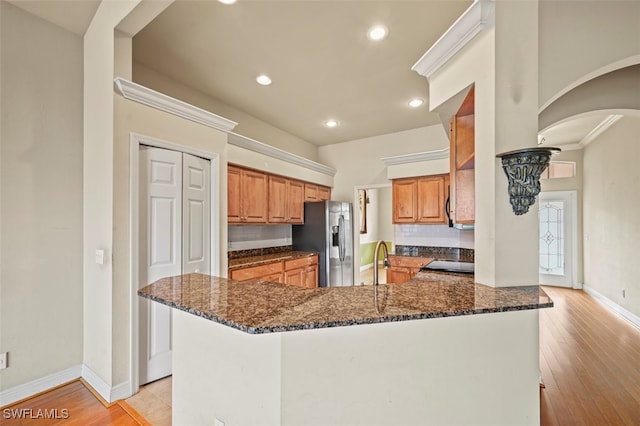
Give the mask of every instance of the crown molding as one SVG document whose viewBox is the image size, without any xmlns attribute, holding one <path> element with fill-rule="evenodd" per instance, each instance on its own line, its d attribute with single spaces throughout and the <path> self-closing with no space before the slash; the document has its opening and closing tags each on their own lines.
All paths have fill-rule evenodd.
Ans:
<svg viewBox="0 0 640 426">
<path fill-rule="evenodd" d="M 382 158 L 381 160 L 388 166 L 399 165 L 419 162 L 435 160 L 449 158 L 449 146 L 443 149 L 417 153 L 407 154 L 389 157 Z"/>
<path fill-rule="evenodd" d="M 114 87 L 117 93 L 125 98 L 186 119 L 225 132 L 229 132 L 235 128 L 238 123 L 212 113 L 187 103 L 128 80 L 118 77 L 114 79 Z"/>
<path fill-rule="evenodd" d="M 469 43 L 476 35 L 493 24 L 494 10 L 494 4 L 493 0 L 476 0 L 434 44 L 410 69 L 414 71 L 428 79 L 450 59 L 459 51 Z"/>
<path fill-rule="evenodd" d="M 337 170 L 333 168 L 285 151 L 267 144 L 257 141 L 229 131 L 228 138 L 228 144 L 239 147 L 300 166 L 333 177 L 337 172 Z"/>
<path fill-rule="evenodd" d="M 586 135 L 579 143 L 580 147 L 584 148 L 600 136 L 604 132 L 624 116 L 620 114 L 612 114 L 607 117 Z"/>
</svg>

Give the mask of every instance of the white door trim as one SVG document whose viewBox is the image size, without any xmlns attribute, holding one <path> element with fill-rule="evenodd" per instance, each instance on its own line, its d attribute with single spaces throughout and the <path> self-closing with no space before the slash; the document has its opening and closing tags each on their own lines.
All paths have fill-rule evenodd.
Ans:
<svg viewBox="0 0 640 426">
<path fill-rule="evenodd" d="M 360 243 L 360 215 L 356 213 L 359 202 L 359 190 L 378 189 L 384 189 L 393 187 L 391 183 L 384 183 L 382 184 L 374 184 L 354 186 L 353 197 L 353 210 L 354 212 L 352 217 L 353 229 L 353 241 L 354 253 L 353 257 L 354 277 L 354 285 L 359 285 L 361 268 L 359 251 Z M 356 279 L 355 273 L 358 274 Z"/>
<path fill-rule="evenodd" d="M 138 300 L 137 292 L 138 288 L 139 240 L 139 196 L 138 183 L 139 153 L 140 145 L 144 145 L 172 150 L 197 156 L 209 160 L 211 167 L 210 181 L 211 201 L 211 206 L 210 210 L 211 218 L 210 235 L 211 275 L 220 275 L 220 263 L 219 248 L 216 244 L 220 239 L 220 230 L 219 209 L 213 206 L 220 206 L 220 186 L 218 181 L 220 174 L 220 154 L 204 151 L 183 145 L 131 132 L 130 137 L 130 175 L 129 179 L 130 197 L 130 234 L 129 238 L 130 258 L 130 304 L 129 308 L 130 320 L 130 395 L 137 393 L 139 389 L 139 344 L 138 340 L 139 336 L 138 329 L 139 325 Z"/>
<path fill-rule="evenodd" d="M 577 191 L 573 190 L 571 191 L 545 191 L 540 193 L 538 200 L 541 204 L 546 199 L 562 198 L 569 201 L 570 205 L 569 214 L 570 214 L 571 226 L 570 233 L 571 231 L 571 281 L 569 286 L 572 288 L 579 289 L 583 287 L 578 281 L 578 216 L 577 212 L 578 208 L 577 201 Z"/>
</svg>

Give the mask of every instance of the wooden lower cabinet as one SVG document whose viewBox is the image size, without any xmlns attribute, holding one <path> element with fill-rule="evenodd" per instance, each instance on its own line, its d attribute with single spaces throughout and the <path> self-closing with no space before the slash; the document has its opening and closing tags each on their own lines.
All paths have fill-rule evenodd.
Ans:
<svg viewBox="0 0 640 426">
<path fill-rule="evenodd" d="M 229 277 L 231 280 L 242 281 L 254 279 L 261 279 L 274 282 L 283 282 L 283 261 L 279 261 L 261 265 L 229 270 Z"/>
<path fill-rule="evenodd" d="M 318 255 L 305 257 L 296 259 L 281 261 L 277 261 L 261 265 L 235 269 L 231 269 L 228 275 L 231 280 L 240 281 L 259 279 L 265 281 L 282 283 L 299 287 L 308 288 L 318 288 Z"/>
<path fill-rule="evenodd" d="M 287 284 L 307 288 L 314 288 L 318 287 L 318 256 L 315 255 L 310 257 L 286 261 L 285 260 L 284 283 Z"/>
<path fill-rule="evenodd" d="M 390 256 L 389 259 L 391 264 L 391 268 L 387 270 L 387 283 L 392 284 L 401 284 L 410 280 L 419 272 L 420 268 L 431 261 L 433 259 L 429 258 L 408 256 Z"/>
</svg>

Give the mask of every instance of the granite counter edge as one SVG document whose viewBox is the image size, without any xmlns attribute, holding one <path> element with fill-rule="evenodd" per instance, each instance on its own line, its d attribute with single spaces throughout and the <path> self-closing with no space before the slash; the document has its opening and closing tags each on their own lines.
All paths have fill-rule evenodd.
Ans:
<svg viewBox="0 0 640 426">
<path fill-rule="evenodd" d="M 497 313 L 515 311 L 533 310 L 554 307 L 553 301 L 510 306 L 451 311 L 429 312 L 401 315 L 394 315 L 375 318 L 362 318 L 347 320 L 341 320 L 321 322 L 313 322 L 274 326 L 249 326 L 232 321 L 198 310 L 139 291 L 138 295 L 142 297 L 217 323 L 251 334 L 260 334 L 328 328 L 372 324 L 409 321 L 414 320 L 429 319 Z"/>
</svg>

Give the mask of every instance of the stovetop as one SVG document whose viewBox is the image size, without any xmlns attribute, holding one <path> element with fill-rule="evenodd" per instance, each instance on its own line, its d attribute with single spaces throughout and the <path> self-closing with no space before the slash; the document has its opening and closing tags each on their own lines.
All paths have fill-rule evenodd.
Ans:
<svg viewBox="0 0 640 426">
<path fill-rule="evenodd" d="M 438 271 L 460 273 L 470 274 L 474 274 L 474 262 L 463 261 L 445 260 L 435 259 L 423 267 L 419 270 L 424 271 Z"/>
</svg>

